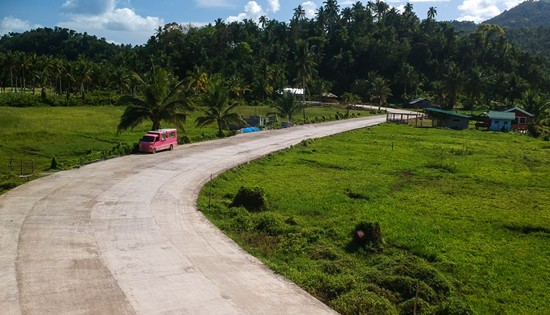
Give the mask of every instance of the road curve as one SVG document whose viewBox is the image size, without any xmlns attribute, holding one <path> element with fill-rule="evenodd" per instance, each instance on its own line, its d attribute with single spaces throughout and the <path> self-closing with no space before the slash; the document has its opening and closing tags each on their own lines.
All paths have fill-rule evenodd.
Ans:
<svg viewBox="0 0 550 315">
<path fill-rule="evenodd" d="M 363 118 L 240 135 L 220 140 L 181 146 L 171 152 L 121 157 L 54 174 L 15 188 L 0 197 L 0 314 L 155 314 L 159 313 L 182 314 L 331 314 L 332 310 L 289 281 L 275 274 L 225 236 L 196 210 L 196 199 L 201 188 L 209 178 L 237 165 L 300 142 L 306 138 L 317 138 L 385 122 L 385 116 Z"/>
</svg>

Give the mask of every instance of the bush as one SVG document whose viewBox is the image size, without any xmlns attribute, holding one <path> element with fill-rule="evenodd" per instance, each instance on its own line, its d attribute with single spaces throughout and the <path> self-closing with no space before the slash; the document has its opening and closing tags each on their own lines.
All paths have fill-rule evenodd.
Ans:
<svg viewBox="0 0 550 315">
<path fill-rule="evenodd" d="M 50 169 L 54 170 L 59 168 L 59 164 L 56 158 L 57 157 L 53 157 L 51 161 L 50 168 Z"/>
<path fill-rule="evenodd" d="M 266 209 L 267 205 L 265 194 L 262 188 L 258 187 L 249 188 L 247 187 L 241 186 L 229 207 L 243 207 L 249 211 L 253 212 L 257 212 L 262 211 Z"/>
</svg>

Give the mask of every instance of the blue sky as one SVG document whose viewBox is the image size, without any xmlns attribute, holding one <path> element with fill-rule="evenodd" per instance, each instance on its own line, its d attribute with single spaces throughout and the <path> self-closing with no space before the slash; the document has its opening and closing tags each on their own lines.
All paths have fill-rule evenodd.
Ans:
<svg viewBox="0 0 550 315">
<path fill-rule="evenodd" d="M 144 0 L 0 0 L 0 35 L 12 32 L 20 32 L 39 27 L 63 27 L 98 36 L 117 43 L 144 44 L 157 27 L 172 22 L 183 24 L 205 25 L 219 18 L 226 21 L 241 20 L 245 18 L 256 20 L 262 15 L 282 21 L 287 21 L 291 18 L 294 8 L 301 4 L 309 16 L 313 16 L 324 0 Z M 468 20 L 480 22 L 490 18 L 520 3 L 522 0 L 410 0 L 418 16 L 424 20 L 428 8 L 432 6 L 437 8 L 437 20 Z M 387 0 L 386 2 L 393 7 L 402 8 L 407 1 L 401 0 Z M 357 0 L 339 0 L 341 8 L 352 5 Z M 366 5 L 367 1 L 361 1 Z"/>
</svg>

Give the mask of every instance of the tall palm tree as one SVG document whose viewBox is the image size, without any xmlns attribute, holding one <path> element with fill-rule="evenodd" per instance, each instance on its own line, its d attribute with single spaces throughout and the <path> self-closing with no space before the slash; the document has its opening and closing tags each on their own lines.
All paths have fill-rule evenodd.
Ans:
<svg viewBox="0 0 550 315">
<path fill-rule="evenodd" d="M 315 71 L 316 63 L 314 59 L 314 53 L 310 49 L 309 45 L 307 41 L 300 40 L 297 43 L 295 55 L 295 61 L 297 69 L 297 78 L 301 85 L 302 90 L 303 88 L 302 102 L 305 102 L 306 91 L 308 82 L 311 80 Z M 305 109 L 305 105 L 301 108 L 303 108 L 304 121 L 306 117 Z"/>
<path fill-rule="evenodd" d="M 453 109 L 456 104 L 458 96 L 462 88 L 463 82 L 463 75 L 459 67 L 455 63 L 451 61 L 446 66 L 446 71 L 443 75 L 441 83 L 447 97 L 447 109 Z"/>
<path fill-rule="evenodd" d="M 300 103 L 296 101 L 296 98 L 294 94 L 290 92 L 284 92 L 282 96 L 277 101 L 273 107 L 277 110 L 277 114 L 286 117 L 288 123 L 290 123 L 292 119 L 292 115 L 301 109 Z"/>
<path fill-rule="evenodd" d="M 152 120 L 152 130 L 161 129 L 161 121 L 166 121 L 175 124 L 178 128 L 182 129 L 189 112 L 193 110 L 193 107 L 189 100 L 190 99 L 183 88 L 183 81 L 175 83 L 169 74 L 165 69 L 153 67 L 152 71 L 144 76 L 133 73 L 134 78 L 139 83 L 142 90 L 142 96 L 137 96 L 127 95 L 120 98 L 118 104 L 128 105 L 121 117 L 117 130 L 118 133 L 125 130 L 134 128 L 146 120 Z"/>
<path fill-rule="evenodd" d="M 473 67 L 468 73 L 465 78 L 463 86 L 464 92 L 467 97 L 464 108 L 472 111 L 478 104 L 483 94 L 483 90 L 485 90 L 487 80 L 485 75 L 481 68 L 477 67 Z"/>
<path fill-rule="evenodd" d="M 195 123 L 199 127 L 203 127 L 212 123 L 216 123 L 218 127 L 218 136 L 222 137 L 224 134 L 223 130 L 229 128 L 230 124 L 244 124 L 244 122 L 240 116 L 233 111 L 238 104 L 238 102 L 229 98 L 229 88 L 225 86 L 223 81 L 219 76 L 212 81 L 209 90 L 202 96 L 203 104 L 203 108 L 202 108 L 204 115 L 197 118 Z"/>
<path fill-rule="evenodd" d="M 430 7 L 427 13 L 427 16 L 428 20 L 433 21 L 437 15 L 437 11 L 436 9 L 438 8 L 431 6 L 433 7 Z"/>
</svg>

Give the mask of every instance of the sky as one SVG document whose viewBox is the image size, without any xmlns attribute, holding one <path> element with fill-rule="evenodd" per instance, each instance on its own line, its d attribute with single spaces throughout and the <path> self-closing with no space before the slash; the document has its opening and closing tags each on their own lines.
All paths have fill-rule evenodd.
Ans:
<svg viewBox="0 0 550 315">
<path fill-rule="evenodd" d="M 295 8 L 300 4 L 304 8 L 308 17 L 313 17 L 325 0 L 149 0 L 0 0 L 0 36 L 12 32 L 20 32 L 41 27 L 53 28 L 57 26 L 100 37 L 114 43 L 140 45 L 145 43 L 158 27 L 173 22 L 181 24 L 205 25 L 219 19 L 229 22 L 247 19 L 258 20 L 261 15 L 281 21 L 289 21 Z M 434 6 L 437 11 L 436 20 L 443 21 L 450 20 L 473 21 L 478 23 L 491 18 L 519 4 L 523 0 L 409 0 L 419 18 L 424 19 L 429 8 Z M 401 9 L 408 2 L 405 0 L 386 0 L 388 5 Z M 341 0 L 337 2 L 342 8 L 353 5 L 358 0 Z M 365 5 L 369 1 L 361 1 Z"/>
</svg>

